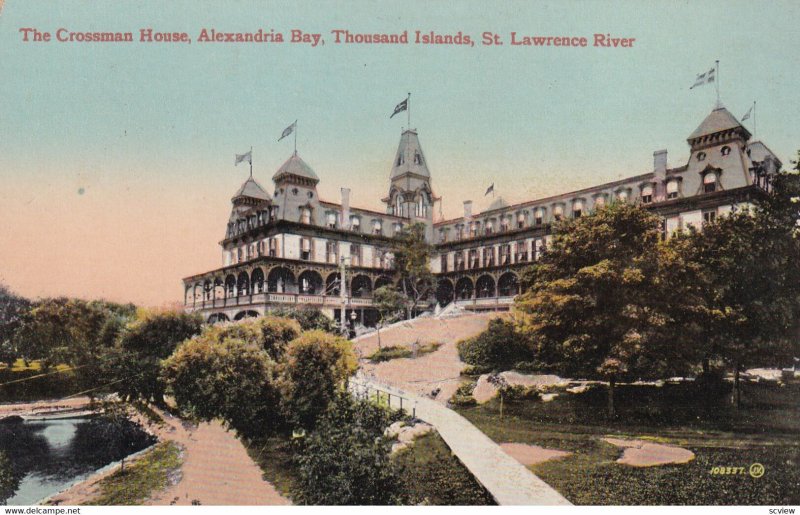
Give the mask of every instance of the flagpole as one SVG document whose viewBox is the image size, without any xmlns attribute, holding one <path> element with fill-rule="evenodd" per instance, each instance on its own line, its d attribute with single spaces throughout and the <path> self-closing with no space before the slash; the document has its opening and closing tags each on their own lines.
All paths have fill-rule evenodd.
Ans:
<svg viewBox="0 0 800 515">
<path fill-rule="evenodd" d="M 250 164 L 250 179 L 254 178 L 253 177 L 252 158 L 252 147 L 251 145 L 250 154 L 250 160 L 249 158 Z"/>
<path fill-rule="evenodd" d="M 717 108 L 721 107 L 720 99 L 719 78 L 719 60 L 715 60 L 716 66 L 716 75 L 715 80 L 717 99 Z"/>
<path fill-rule="evenodd" d="M 297 134 L 298 130 L 297 123 L 297 119 L 294 124 L 295 125 L 294 134 L 294 152 L 296 155 L 297 151 Z"/>
<path fill-rule="evenodd" d="M 408 92 L 407 99 L 407 118 L 408 128 L 410 131 L 410 111 L 411 113 L 410 104 L 410 92 Z"/>
<path fill-rule="evenodd" d="M 754 99 L 753 108 L 753 134 L 754 138 L 757 138 L 757 134 L 756 113 L 756 102 Z"/>
</svg>

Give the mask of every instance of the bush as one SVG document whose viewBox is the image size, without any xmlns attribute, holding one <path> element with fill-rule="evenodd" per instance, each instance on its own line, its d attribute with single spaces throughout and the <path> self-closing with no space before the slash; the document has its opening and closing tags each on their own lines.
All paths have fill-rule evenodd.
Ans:
<svg viewBox="0 0 800 515">
<path fill-rule="evenodd" d="M 391 418 L 387 412 L 366 402 L 355 402 L 345 395 L 339 395 L 319 422 L 316 429 L 303 444 L 297 458 L 299 475 L 293 499 L 301 504 L 320 505 L 388 505 L 401 504 L 405 498 L 399 468 L 390 458 L 391 442 L 383 436 L 383 429 L 390 424 Z"/>
<path fill-rule="evenodd" d="M 541 400 L 541 390 L 536 386 L 508 385 L 501 388 L 500 393 L 505 401 Z"/>
<path fill-rule="evenodd" d="M 281 308 L 271 312 L 272 316 L 292 319 L 298 322 L 303 331 L 318 330 L 324 331 L 333 334 L 338 334 L 338 329 L 335 321 L 328 317 L 317 308 L 309 307 L 304 307 L 296 309 Z"/>
<path fill-rule="evenodd" d="M 376 363 L 401 358 L 408 358 L 412 356 L 412 350 L 399 346 L 388 346 L 380 349 L 368 357 L 372 362 Z"/>
<path fill-rule="evenodd" d="M 346 380 L 357 370 L 357 361 L 350 341 L 318 330 L 306 332 L 289 343 L 285 355 L 285 361 L 282 366 L 281 383 L 282 400 L 285 412 L 291 421 L 305 428 L 312 428 L 321 414 L 325 412 L 337 393 L 344 387 Z"/>
<path fill-rule="evenodd" d="M 518 362 L 531 359 L 533 354 L 531 348 L 510 322 L 497 318 L 490 321 L 487 330 L 475 337 L 459 342 L 457 346 L 460 359 L 470 365 L 490 370 L 509 370 Z"/>
<path fill-rule="evenodd" d="M 472 395 L 477 383 L 476 381 L 471 381 L 461 384 L 449 401 L 449 405 L 460 407 L 468 407 L 477 405 L 477 401 Z"/>
<path fill-rule="evenodd" d="M 243 437 L 250 438 L 266 435 L 284 425 L 278 406 L 278 399 L 274 380 L 275 364 L 261 347 L 241 339 L 227 337 L 220 341 L 215 338 L 220 334 L 216 331 L 206 331 L 201 335 L 184 342 L 162 365 L 162 378 L 174 396 L 179 408 L 187 415 L 208 421 L 220 417 Z"/>
</svg>

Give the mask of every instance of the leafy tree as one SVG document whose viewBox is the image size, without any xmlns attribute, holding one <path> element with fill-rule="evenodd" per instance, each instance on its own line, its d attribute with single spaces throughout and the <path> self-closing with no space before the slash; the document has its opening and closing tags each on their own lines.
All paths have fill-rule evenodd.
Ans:
<svg viewBox="0 0 800 515">
<path fill-rule="evenodd" d="M 383 435 L 383 430 L 391 421 L 387 413 L 365 402 L 357 402 L 339 394 L 319 422 L 314 432 L 310 434 L 304 443 L 298 457 L 299 480 L 294 497 L 300 504 L 319 505 L 388 505 L 401 504 L 405 499 L 399 468 L 390 458 L 391 443 Z"/>
<path fill-rule="evenodd" d="M 683 259 L 699 267 L 704 300 L 708 308 L 703 339 L 696 343 L 703 348 L 705 359 L 719 359 L 734 375 L 733 403 L 738 406 L 740 401 L 740 372 L 749 367 L 778 365 L 791 362 L 792 355 L 798 354 L 798 317 L 800 313 L 800 244 L 798 237 L 798 199 L 800 195 L 800 180 L 796 173 L 781 173 L 774 177 L 772 190 L 766 198 L 760 201 L 753 212 L 736 212 L 705 225 L 702 231 L 693 231 L 686 236 L 689 243 L 684 249 Z"/>
<path fill-rule="evenodd" d="M 378 349 L 382 348 L 381 343 L 380 330 L 387 325 L 401 319 L 408 302 L 408 298 L 401 292 L 397 291 L 394 287 L 387 285 L 376 289 L 373 293 L 373 307 L 378 311 L 379 319 L 376 327 L 378 339 Z"/>
<path fill-rule="evenodd" d="M 15 469 L 10 459 L 6 456 L 5 452 L 0 451 L 0 503 L 5 504 L 9 498 L 13 496 L 19 487 L 22 477 Z"/>
<path fill-rule="evenodd" d="M 205 421 L 221 418 L 241 436 L 250 439 L 266 435 L 283 426 L 278 405 L 278 396 L 275 387 L 275 363 L 261 346 L 233 337 L 218 338 L 219 332 L 207 331 L 181 344 L 172 355 L 162 362 L 162 378 L 173 395 L 179 408 L 184 414 Z"/>
<path fill-rule="evenodd" d="M 641 357 L 664 320 L 653 304 L 658 295 L 658 267 L 657 244 L 659 237 L 659 219 L 639 206 L 623 203 L 614 203 L 587 216 L 568 221 L 559 227 L 548 250 L 528 275 L 529 289 L 517 297 L 514 307 L 519 331 L 531 338 L 539 359 L 552 365 L 563 374 L 608 380 L 609 386 L 609 415 L 614 416 L 614 387 L 616 382 L 627 376 L 639 377 L 658 374 Z M 691 363 L 672 363 L 688 368 Z"/>
<path fill-rule="evenodd" d="M 115 325 L 120 320 L 112 317 L 107 323 L 105 336 L 115 332 L 119 333 L 117 348 L 108 353 L 111 372 L 109 379 L 116 381 L 115 388 L 124 398 L 131 399 L 138 398 L 163 404 L 164 385 L 160 378 L 160 361 L 170 356 L 180 343 L 200 333 L 203 321 L 199 316 L 175 311 L 142 311 L 137 319 L 131 322 L 123 329 Z"/>
<path fill-rule="evenodd" d="M 14 335 L 19 326 L 25 314 L 30 310 L 31 304 L 26 298 L 16 295 L 12 292 L 4 285 L 0 283 L 0 362 L 7 364 L 10 369 L 16 359 L 20 357 L 18 349 L 13 340 Z"/>
<path fill-rule="evenodd" d="M 356 371 L 357 363 L 351 342 L 343 338 L 320 331 L 308 331 L 289 343 L 282 368 L 281 377 L 281 388 L 283 405 L 289 419 L 303 428 L 312 428 L 320 415 L 324 413 L 339 391 L 343 389 L 347 380 Z"/>
<path fill-rule="evenodd" d="M 392 251 L 394 258 L 394 267 L 399 277 L 402 292 L 411 302 L 411 314 L 414 315 L 419 304 L 429 296 L 433 290 L 433 275 L 429 266 L 432 248 L 425 238 L 425 225 L 418 222 L 404 227 L 397 237 L 393 240 Z"/>
</svg>

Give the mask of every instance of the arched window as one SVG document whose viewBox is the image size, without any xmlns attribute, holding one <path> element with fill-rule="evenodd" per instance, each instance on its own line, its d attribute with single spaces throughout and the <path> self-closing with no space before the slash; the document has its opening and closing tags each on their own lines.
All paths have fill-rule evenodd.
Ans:
<svg viewBox="0 0 800 515">
<path fill-rule="evenodd" d="M 730 154 L 731 150 L 731 149 L 728 145 L 725 146 L 721 148 L 721 152 L 722 156 L 726 156 Z"/>
<path fill-rule="evenodd" d="M 311 222 L 311 212 L 310 208 L 301 208 L 301 223 L 308 224 L 312 223 Z"/>
<path fill-rule="evenodd" d="M 559 204 L 559 205 L 554 206 L 553 211 L 553 215 L 555 220 L 558 221 L 562 219 L 563 215 L 563 206 Z"/>
<path fill-rule="evenodd" d="M 582 216 L 584 207 L 584 204 L 582 200 L 576 200 L 574 201 L 573 202 L 573 216 L 574 218 L 578 218 Z"/>
<path fill-rule="evenodd" d="M 678 180 L 671 180 L 667 182 L 666 187 L 667 199 L 671 199 L 678 198 L 679 194 L 679 184 Z"/>
<path fill-rule="evenodd" d="M 337 217 L 336 213 L 332 212 L 329 212 L 326 217 L 327 221 L 327 226 L 330 228 L 336 228 Z"/>
<path fill-rule="evenodd" d="M 703 180 L 703 189 L 704 193 L 708 193 L 715 192 L 717 188 L 717 175 L 713 172 L 709 172 L 704 175 Z"/>
<path fill-rule="evenodd" d="M 354 217 L 351 217 L 351 230 L 354 232 L 360 232 L 360 220 L 361 219 L 356 216 L 352 216 Z"/>
<path fill-rule="evenodd" d="M 618 191 L 617 196 L 618 200 L 622 202 L 626 202 L 628 199 L 628 191 L 624 189 Z"/>
<path fill-rule="evenodd" d="M 380 235 L 382 234 L 382 224 L 380 220 L 374 220 L 373 223 L 373 234 Z"/>
<path fill-rule="evenodd" d="M 605 206 L 606 198 L 605 200 L 605 195 L 600 195 L 595 198 L 594 205 L 595 209 L 601 208 Z"/>
</svg>

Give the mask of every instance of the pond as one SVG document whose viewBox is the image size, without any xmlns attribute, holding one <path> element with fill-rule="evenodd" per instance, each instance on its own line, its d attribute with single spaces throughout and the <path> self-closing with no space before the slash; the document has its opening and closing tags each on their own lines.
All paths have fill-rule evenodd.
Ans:
<svg viewBox="0 0 800 515">
<path fill-rule="evenodd" d="M 136 424 L 122 417 L 111 418 L 100 416 L 91 417 L 16 421 L 0 421 L 0 502 L 12 505 L 29 505 L 34 504 L 84 479 L 99 469 L 155 443 L 155 438 L 144 431 Z"/>
</svg>

